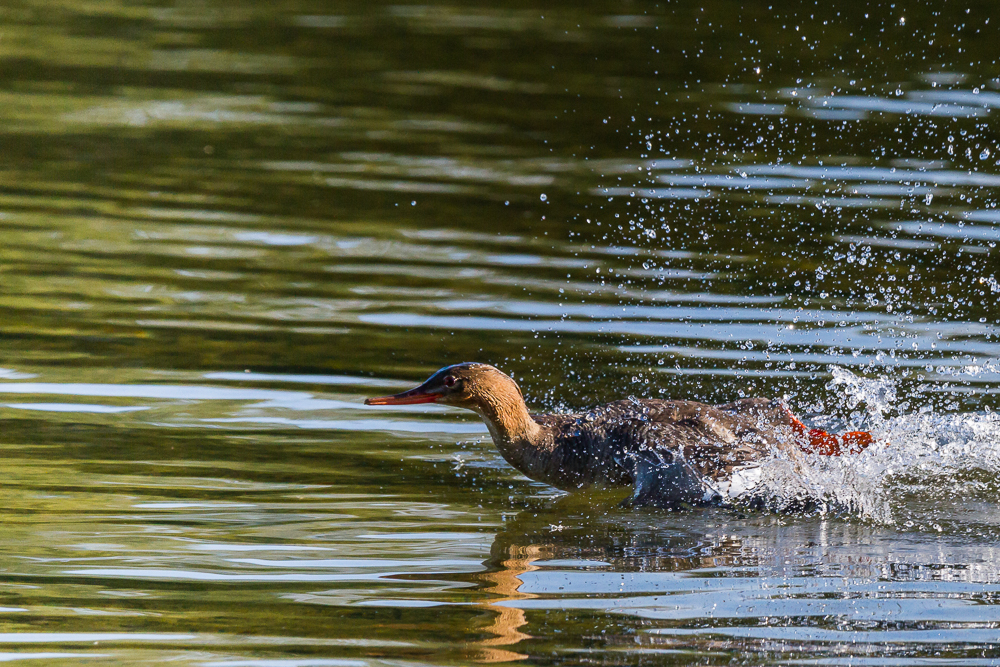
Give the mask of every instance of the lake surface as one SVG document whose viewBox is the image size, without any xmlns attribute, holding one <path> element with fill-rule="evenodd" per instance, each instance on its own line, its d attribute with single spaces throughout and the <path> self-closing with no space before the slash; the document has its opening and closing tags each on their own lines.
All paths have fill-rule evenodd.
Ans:
<svg viewBox="0 0 1000 667">
<path fill-rule="evenodd" d="M 111 2 L 47 3 L 25 0 L 1 8 L 0 143 L 0 394 L 3 536 L 0 542 L 0 660 L 56 665 L 171 664 L 223 667 L 339 667 L 519 661 L 530 664 L 1000 665 L 1000 294 L 996 245 L 1000 237 L 1000 92 L 992 2 L 859 8 L 743 3 L 538 3 Z M 815 427 L 872 429 L 883 441 L 857 457 L 764 471 L 777 510 L 789 496 L 810 498 L 815 511 L 628 511 L 616 507 L 625 491 L 566 495 L 520 476 L 498 456 L 476 415 L 435 406 L 366 408 L 363 398 L 409 388 L 443 365 L 472 360 L 493 363 L 516 377 L 535 411 L 573 410 L 629 395 L 725 402 L 744 396 L 782 397 Z"/>
</svg>

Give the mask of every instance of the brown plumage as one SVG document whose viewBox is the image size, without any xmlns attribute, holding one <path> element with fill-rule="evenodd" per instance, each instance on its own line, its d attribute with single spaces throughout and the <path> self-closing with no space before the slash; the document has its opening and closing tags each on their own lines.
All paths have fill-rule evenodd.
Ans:
<svg viewBox="0 0 1000 667">
<path fill-rule="evenodd" d="M 531 415 L 515 381 L 491 365 L 467 362 L 443 368 L 417 388 L 391 396 L 367 399 L 367 405 L 394 405 L 435 402 L 470 409 L 480 414 L 503 458 L 528 477 L 568 491 L 592 485 L 633 486 L 632 504 L 670 507 L 719 501 L 716 484 L 727 481 L 734 471 L 776 453 L 795 457 L 806 451 L 838 455 L 844 446 L 857 450 L 872 442 L 869 434 L 858 432 L 835 437 L 819 430 L 808 431 L 781 402 L 758 398 L 715 406 L 688 400 L 630 399 L 612 402 L 584 413 Z"/>
</svg>

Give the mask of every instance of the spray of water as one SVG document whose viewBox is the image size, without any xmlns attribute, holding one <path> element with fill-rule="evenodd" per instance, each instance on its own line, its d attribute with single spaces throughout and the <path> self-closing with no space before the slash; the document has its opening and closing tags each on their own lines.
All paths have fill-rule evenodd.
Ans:
<svg viewBox="0 0 1000 667">
<path fill-rule="evenodd" d="M 903 496 L 946 500 L 966 497 L 970 492 L 970 479 L 974 479 L 977 490 L 996 490 L 1000 476 L 1000 418 L 993 412 L 943 414 L 927 411 L 888 417 L 897 403 L 897 388 L 889 378 L 870 379 L 856 375 L 840 367 L 831 367 L 832 379 L 828 386 L 845 408 L 856 409 L 852 417 L 864 416 L 864 427 L 876 436 L 877 442 L 861 453 L 836 457 L 806 455 L 796 458 L 778 454 L 767 461 L 755 473 L 755 484 L 742 486 L 731 500 L 736 503 L 761 505 L 780 511 L 807 509 L 823 513 L 848 514 L 879 523 L 909 523 Z M 978 375 L 983 369 L 977 366 L 964 369 L 967 374 Z"/>
</svg>

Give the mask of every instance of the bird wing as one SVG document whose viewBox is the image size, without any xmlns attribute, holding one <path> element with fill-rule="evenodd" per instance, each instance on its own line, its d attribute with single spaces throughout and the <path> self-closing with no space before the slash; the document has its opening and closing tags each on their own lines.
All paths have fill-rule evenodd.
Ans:
<svg viewBox="0 0 1000 667">
<path fill-rule="evenodd" d="M 668 507 L 713 502 L 718 498 L 712 483 L 729 478 L 735 470 L 760 460 L 770 452 L 778 441 L 773 429 L 783 427 L 777 423 L 770 401 L 755 401 L 715 406 L 692 401 L 642 400 L 630 399 L 603 405 L 587 413 L 532 416 L 536 421 L 547 429 L 551 436 L 553 468 L 566 478 L 559 488 L 572 488 L 592 483 L 632 484 L 634 492 L 627 504 Z"/>
<path fill-rule="evenodd" d="M 604 431 L 614 432 L 625 454 L 651 450 L 660 452 L 660 457 L 683 458 L 703 477 L 714 480 L 728 477 L 735 469 L 758 461 L 790 438 L 791 432 L 784 433 L 784 413 L 779 410 L 781 404 L 765 399 L 752 399 L 722 406 L 713 406 L 699 402 L 648 399 L 620 401 L 604 406 L 594 421 L 604 424 Z"/>
</svg>

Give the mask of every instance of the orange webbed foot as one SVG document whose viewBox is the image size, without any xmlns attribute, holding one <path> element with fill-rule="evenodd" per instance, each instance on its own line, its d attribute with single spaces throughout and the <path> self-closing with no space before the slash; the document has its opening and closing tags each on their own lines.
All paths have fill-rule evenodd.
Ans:
<svg viewBox="0 0 1000 667">
<path fill-rule="evenodd" d="M 820 429 L 813 429 L 808 432 L 808 441 L 800 444 L 803 451 L 826 456 L 839 456 L 845 454 L 858 454 L 875 441 L 871 433 L 863 431 L 853 431 L 840 435 L 830 434 Z"/>
<path fill-rule="evenodd" d="M 804 452 L 828 456 L 839 456 L 843 454 L 858 454 L 874 442 L 874 438 L 869 432 L 861 431 L 852 431 L 841 435 L 831 434 L 821 429 L 807 429 L 805 425 L 786 408 L 794 432 L 800 436 L 799 446 Z"/>
</svg>

